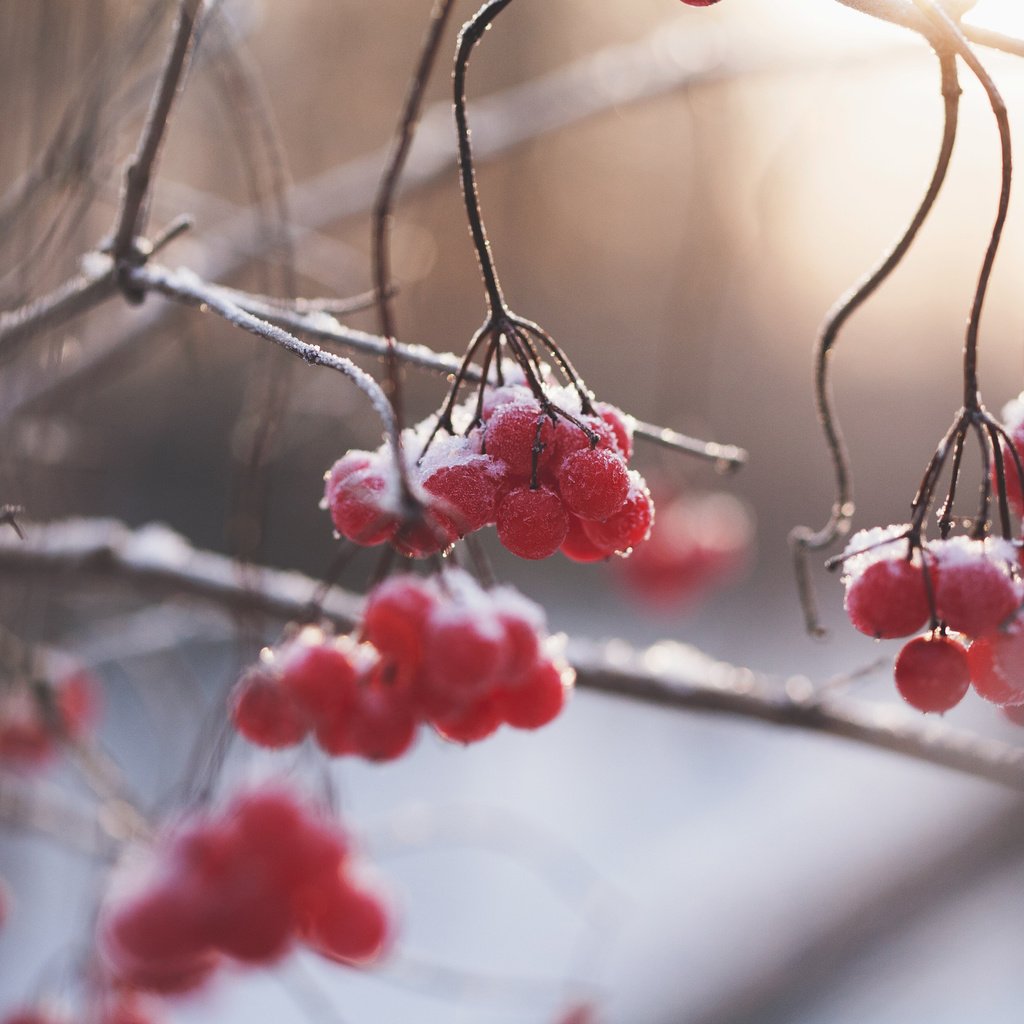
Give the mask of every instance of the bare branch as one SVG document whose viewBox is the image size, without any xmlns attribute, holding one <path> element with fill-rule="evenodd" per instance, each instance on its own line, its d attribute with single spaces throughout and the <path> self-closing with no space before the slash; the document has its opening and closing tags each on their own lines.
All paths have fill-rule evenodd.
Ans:
<svg viewBox="0 0 1024 1024">
<path fill-rule="evenodd" d="M 1024 791 L 1024 749 L 955 729 L 940 720 L 924 719 L 897 705 L 873 705 L 845 698 L 823 696 L 804 679 L 782 683 L 733 665 L 716 661 L 692 646 L 666 641 L 641 650 L 618 640 L 602 643 L 574 639 L 567 650 L 580 688 L 668 708 L 713 712 L 830 735 Z M 66 585 L 87 586 L 103 579 L 149 592 L 202 600 L 230 612 L 262 613 L 286 621 L 307 616 L 318 581 L 298 574 L 263 569 L 252 588 L 240 583 L 236 563 L 225 556 L 192 548 L 186 540 L 162 525 L 133 531 L 113 520 L 80 520 L 26 527 L 26 541 L 0 537 L 0 571 L 4 579 L 55 577 Z M 333 588 L 323 598 L 322 616 L 342 629 L 351 629 L 359 618 L 361 599 Z"/>
<path fill-rule="evenodd" d="M 0 313 L 0 357 L 6 359 L 15 354 L 21 345 L 47 329 L 59 326 L 98 305 L 116 293 L 117 285 L 113 261 L 106 260 L 96 273 L 84 273 L 66 282 L 54 291 L 12 311 Z"/>
<path fill-rule="evenodd" d="M 149 194 L 153 171 L 165 135 L 173 104 L 179 90 L 193 39 L 196 21 L 203 0 L 181 0 L 173 42 L 147 116 L 135 155 L 126 169 L 124 190 L 117 222 L 113 234 L 112 251 L 116 261 L 122 261 L 130 257 L 134 241 L 144 230 L 146 213 L 145 208 Z"/>
</svg>

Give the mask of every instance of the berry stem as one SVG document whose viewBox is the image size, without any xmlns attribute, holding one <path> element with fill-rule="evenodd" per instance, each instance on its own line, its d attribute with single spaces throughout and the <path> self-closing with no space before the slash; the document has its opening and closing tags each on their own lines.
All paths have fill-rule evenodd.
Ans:
<svg viewBox="0 0 1024 1024">
<path fill-rule="evenodd" d="M 960 94 L 955 57 L 944 49 L 937 49 L 941 76 L 941 91 L 944 103 L 944 121 L 939 153 L 925 196 L 904 233 L 871 271 L 838 301 L 825 320 L 816 344 L 814 392 L 819 419 L 833 467 L 835 494 L 830 518 L 817 532 L 803 525 L 795 528 L 789 533 L 798 591 L 808 633 L 822 636 L 808 561 L 808 552 L 823 549 L 847 532 L 854 513 L 853 485 L 848 452 L 835 410 L 830 371 L 830 359 L 841 329 L 852 315 L 880 286 L 905 257 L 935 203 L 945 181 L 957 133 Z"/>
<path fill-rule="evenodd" d="M 917 6 L 938 32 L 941 40 L 965 62 L 985 91 L 997 123 L 1001 153 L 1001 179 L 997 214 L 983 261 L 967 325 L 964 350 L 964 406 L 972 410 L 981 409 L 977 373 L 977 349 L 981 314 L 996 255 L 1000 242 L 1008 211 L 1012 179 L 1012 152 L 1009 124 L 1005 102 L 985 68 L 978 59 L 957 23 L 933 0 L 913 0 Z"/>
<path fill-rule="evenodd" d="M 393 450 L 395 466 L 401 488 L 403 507 L 412 514 L 421 513 L 420 504 L 415 498 L 402 451 L 400 433 L 404 423 L 401 379 L 403 369 L 395 351 L 396 333 L 391 296 L 393 292 L 390 243 L 390 228 L 395 195 L 418 124 L 424 95 L 440 46 L 441 38 L 453 6 L 453 0 L 437 0 L 432 9 L 425 39 L 407 93 L 387 163 L 381 177 L 372 210 L 372 263 L 380 332 L 386 342 L 384 389 L 393 407 L 399 435 Z"/>
<path fill-rule="evenodd" d="M 463 25 L 458 42 L 453 76 L 454 90 L 454 109 L 458 138 L 458 160 L 462 190 L 472 237 L 485 287 L 491 316 L 496 317 L 506 309 L 481 211 L 467 115 L 466 79 L 469 57 L 485 31 L 511 0 L 488 0 L 472 18 Z"/>
</svg>

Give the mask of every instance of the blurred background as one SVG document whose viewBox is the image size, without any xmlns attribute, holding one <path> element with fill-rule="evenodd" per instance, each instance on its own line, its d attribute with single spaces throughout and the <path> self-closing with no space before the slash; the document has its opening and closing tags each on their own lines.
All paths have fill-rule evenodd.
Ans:
<svg viewBox="0 0 1024 1024">
<path fill-rule="evenodd" d="M 1020 803 L 997 787 L 825 738 L 579 693 L 563 717 L 536 735 L 504 733 L 466 750 L 424 735 L 413 754 L 392 765 L 324 764 L 311 753 L 261 758 L 235 744 L 227 778 L 286 773 L 338 791 L 341 809 L 404 906 L 402 939 L 389 965 L 361 974 L 297 955 L 276 971 L 242 974 L 165 1009 L 169 1021 L 553 1022 L 576 1001 L 592 1001 L 613 1024 L 1012 1022 L 1020 1020 L 1024 842 Z M 556 336 L 599 397 L 652 422 L 750 449 L 750 465 L 728 480 L 684 457 L 640 444 L 635 464 L 669 491 L 730 490 L 753 512 L 758 535 L 742 577 L 700 603 L 652 608 L 623 587 L 615 566 L 517 562 L 486 538 L 498 574 L 544 604 L 554 630 L 644 644 L 668 637 L 782 681 L 797 675 L 879 702 L 895 702 L 889 665 L 896 648 L 855 634 L 843 617 L 840 581 L 817 571 L 826 642 L 805 636 L 785 538 L 794 524 L 822 525 L 832 504 L 831 473 L 812 406 L 812 344 L 825 312 L 902 231 L 921 198 L 939 148 L 942 109 L 935 57 L 911 35 L 822 0 L 728 0 L 706 11 L 666 0 L 522 2 L 510 6 L 480 45 L 468 75 L 482 204 L 509 303 Z M 324 470 L 349 447 L 375 447 L 381 434 L 361 396 L 341 379 L 271 351 L 214 319 L 149 298 L 137 310 L 113 302 L 24 348 L 0 373 L 0 498 L 26 506 L 31 521 L 102 515 L 136 526 L 163 521 L 197 545 L 322 577 L 336 552 L 326 514 L 318 508 Z M 370 287 L 368 209 L 426 23 L 430 1 L 225 0 L 212 6 L 164 153 L 152 209 L 155 226 L 189 212 L 196 226 L 161 258 L 247 290 L 344 297 Z M 133 147 L 169 34 L 174 4 L 100 0 L 0 0 L 0 308 L 10 309 L 62 283 L 113 224 L 121 166 Z M 959 406 L 962 333 L 997 204 L 999 142 L 983 91 L 965 72 L 960 134 L 946 189 L 910 256 L 844 333 L 833 361 L 837 401 L 854 462 L 858 529 L 904 520 L 924 466 Z M 103 740 L 149 808 L 167 807 L 240 664 L 278 629 L 117 590 L 0 581 L 4 624 L 24 638 L 61 647 L 95 668 L 105 683 Z M 393 224 L 400 340 L 460 352 L 486 312 L 453 162 L 449 58 L 472 2 L 457 4 Z M 105 864 L 5 823 L 0 839 L 0 871 L 16 897 L 0 939 L 0 1010 L 48 992 L 71 999 Z M 981 388 L 995 412 L 1024 386 L 1024 221 L 1013 204 L 982 327 Z M 982 53 L 1017 125 L 1024 104 L 1021 58 Z M 1024 35 L 1024 17 L 1014 0 L 979 0 L 968 20 Z M 948 720 L 995 737 L 1016 738 L 995 710 L 969 698 Z M 409 414 L 419 419 L 441 402 L 443 379 L 409 371 Z M 248 471 L 259 424 L 272 424 L 270 456 L 259 475 Z M 370 552 L 347 567 L 343 583 L 362 592 L 376 565 Z M 47 778 L 87 804 L 80 781 L 56 768 Z M 375 331 L 372 312 L 345 321 Z"/>
</svg>

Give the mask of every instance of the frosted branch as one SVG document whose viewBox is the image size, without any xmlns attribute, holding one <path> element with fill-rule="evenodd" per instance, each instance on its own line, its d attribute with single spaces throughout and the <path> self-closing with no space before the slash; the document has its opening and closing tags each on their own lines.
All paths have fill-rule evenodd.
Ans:
<svg viewBox="0 0 1024 1024">
<path fill-rule="evenodd" d="M 602 643 L 571 639 L 568 649 L 579 688 L 666 708 L 711 712 L 834 736 L 1024 791 L 1024 748 L 958 730 L 937 719 L 925 719 L 897 705 L 875 705 L 851 699 L 823 695 L 804 679 L 778 681 L 738 666 L 717 661 L 690 645 L 667 641 L 639 649 L 618 640 Z M 308 617 L 318 582 L 301 574 L 262 569 L 251 587 L 243 583 L 236 562 L 222 555 L 196 549 L 167 527 L 154 525 L 134 531 L 114 520 L 79 520 L 25 527 L 26 541 L 0 537 L 0 572 L 5 580 L 30 577 L 60 579 L 64 585 L 86 586 L 105 581 L 151 593 L 195 599 L 234 613 L 262 614 L 284 621 Z M 323 616 L 342 629 L 351 629 L 358 619 L 361 601 L 357 596 L 332 588 L 323 599 Z"/>
</svg>

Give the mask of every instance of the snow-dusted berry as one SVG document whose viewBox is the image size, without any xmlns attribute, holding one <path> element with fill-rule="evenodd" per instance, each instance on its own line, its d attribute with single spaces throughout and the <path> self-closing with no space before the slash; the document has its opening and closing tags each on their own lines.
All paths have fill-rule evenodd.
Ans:
<svg viewBox="0 0 1024 1024">
<path fill-rule="evenodd" d="M 498 506 L 496 523 L 499 540 L 508 550 L 523 558 L 535 560 L 546 558 L 558 550 L 567 536 L 569 525 L 568 515 L 561 499 L 555 491 L 543 486 L 534 489 L 524 486 L 509 491 Z"/>
</svg>

